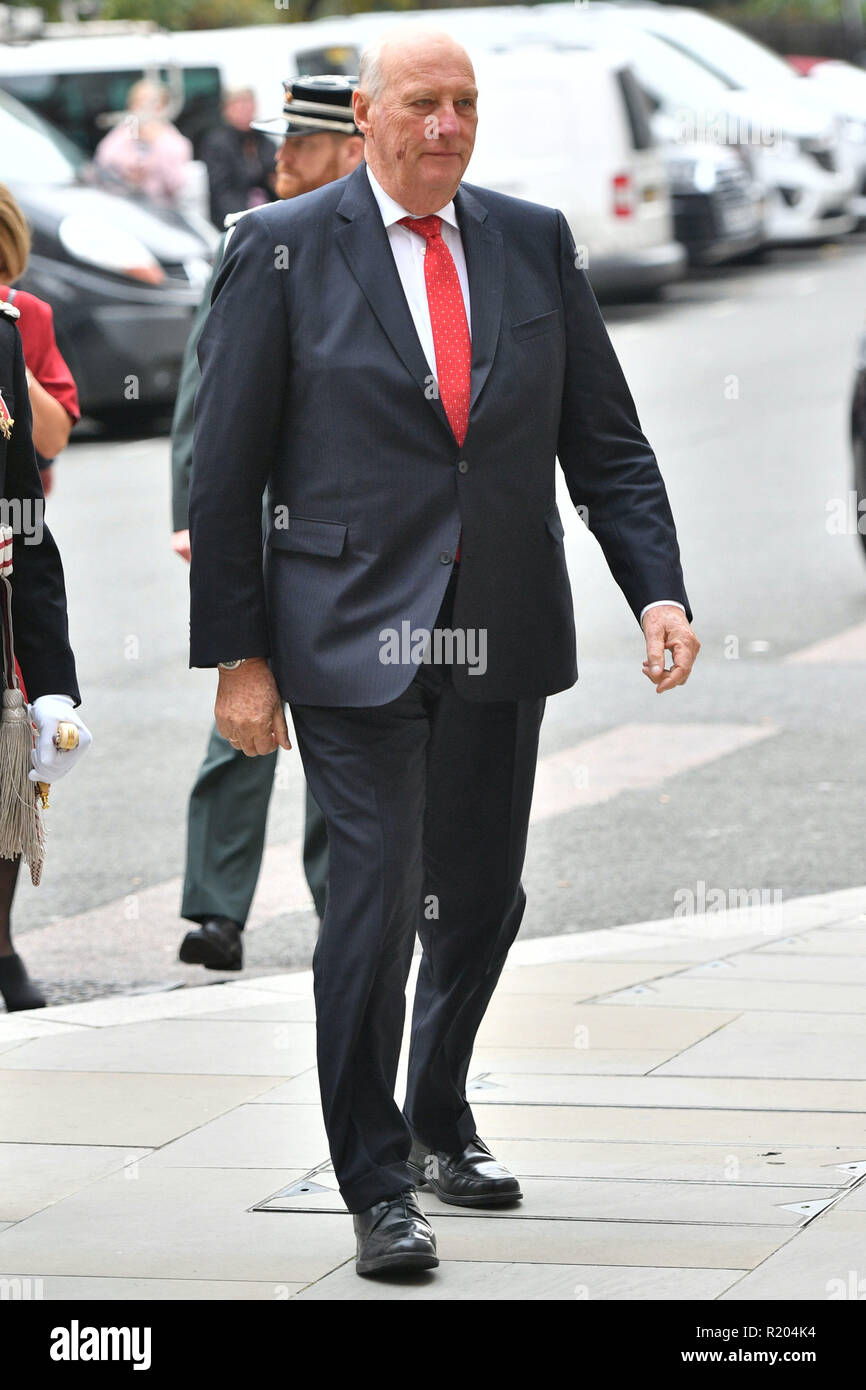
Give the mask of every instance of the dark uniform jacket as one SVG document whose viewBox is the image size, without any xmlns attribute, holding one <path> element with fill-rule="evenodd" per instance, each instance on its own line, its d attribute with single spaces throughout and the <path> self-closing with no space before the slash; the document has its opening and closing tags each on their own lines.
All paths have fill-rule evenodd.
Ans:
<svg viewBox="0 0 866 1390">
<path fill-rule="evenodd" d="M 209 133 L 203 144 L 202 154 L 208 173 L 211 219 L 216 227 L 222 228 L 225 216 L 250 205 L 250 195 L 256 191 L 259 201 L 271 201 L 275 197 L 269 182 L 273 172 L 274 144 L 265 133 L 253 130 L 242 132 L 224 123 Z"/>
<path fill-rule="evenodd" d="M 30 702 L 47 693 L 70 695 L 78 705 L 80 699 L 73 654 L 69 644 L 64 577 L 57 546 L 43 520 L 44 497 L 32 441 L 32 418 L 20 336 L 15 323 L 18 310 L 0 303 L 0 395 L 13 422 L 9 439 L 0 428 L 0 521 L 13 527 L 13 620 L 15 651 Z"/>
</svg>

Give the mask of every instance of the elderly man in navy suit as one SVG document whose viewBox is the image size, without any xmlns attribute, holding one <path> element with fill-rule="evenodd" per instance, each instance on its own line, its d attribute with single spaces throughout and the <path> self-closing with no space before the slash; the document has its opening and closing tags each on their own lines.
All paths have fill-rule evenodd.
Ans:
<svg viewBox="0 0 866 1390">
<path fill-rule="evenodd" d="M 283 702 L 289 703 L 306 776 L 326 819 L 331 856 L 328 903 L 314 959 L 320 1089 L 332 1160 L 356 1233 L 358 1273 L 436 1265 L 435 1235 L 419 1206 L 414 1188 L 427 1181 L 441 1201 L 485 1208 L 520 1200 L 520 1187 L 480 1138 L 464 1089 L 474 1041 L 525 909 L 521 880 L 544 699 L 577 680 L 573 607 L 555 495 L 555 459 L 646 638 L 645 673 L 660 693 L 686 681 L 697 651 L 667 493 L 562 213 L 462 183 L 474 144 L 479 99 L 469 57 L 448 35 L 401 31 L 364 53 L 354 102 L 356 123 L 366 136 L 365 162 L 343 180 L 292 201 L 254 211 L 240 223 L 225 260 L 202 342 L 191 503 L 191 665 L 221 668 L 215 710 L 220 731 L 252 757 L 289 745 Z M 415 932 L 422 942 L 404 1108 L 393 1097 Z M 259 501 L 267 484 L 272 511 L 263 561 Z"/>
</svg>

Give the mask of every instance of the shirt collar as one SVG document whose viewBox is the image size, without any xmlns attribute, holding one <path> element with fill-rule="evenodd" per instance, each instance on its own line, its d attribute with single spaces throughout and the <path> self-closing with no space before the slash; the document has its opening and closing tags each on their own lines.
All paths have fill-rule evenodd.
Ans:
<svg viewBox="0 0 866 1390">
<path fill-rule="evenodd" d="M 404 217 L 414 216 L 395 201 L 382 187 L 373 174 L 369 166 L 365 163 L 367 175 L 375 198 L 381 213 L 386 229 L 397 223 Z M 442 220 L 455 228 L 459 229 L 456 212 L 453 199 L 448 204 L 436 213 Z"/>
</svg>

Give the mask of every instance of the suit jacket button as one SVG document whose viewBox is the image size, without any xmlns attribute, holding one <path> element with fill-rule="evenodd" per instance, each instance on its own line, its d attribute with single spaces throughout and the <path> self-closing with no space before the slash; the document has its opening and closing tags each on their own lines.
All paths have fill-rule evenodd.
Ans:
<svg viewBox="0 0 866 1390">
<path fill-rule="evenodd" d="M 457 464 L 457 468 L 460 473 L 463 474 L 467 473 L 469 469 L 469 464 L 465 459 L 461 459 Z"/>
<path fill-rule="evenodd" d="M 441 563 L 444 565 L 452 563 L 453 558 L 451 553 L 447 551 L 442 551 L 439 558 Z"/>
</svg>

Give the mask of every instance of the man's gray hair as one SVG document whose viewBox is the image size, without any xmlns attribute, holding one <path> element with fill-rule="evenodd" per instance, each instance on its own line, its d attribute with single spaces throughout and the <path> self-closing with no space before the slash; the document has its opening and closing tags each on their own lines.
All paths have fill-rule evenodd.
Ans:
<svg viewBox="0 0 866 1390">
<path fill-rule="evenodd" d="M 358 87 L 365 92 L 372 101 L 379 100 L 384 90 L 385 84 L 382 69 L 382 50 L 387 40 L 386 36 L 379 38 L 365 46 L 361 54 L 358 72 Z"/>
<path fill-rule="evenodd" d="M 456 40 L 444 31 L 420 25 L 410 21 L 402 24 L 393 25 L 365 46 L 360 56 L 358 74 L 358 87 L 365 92 L 371 101 L 377 101 L 382 95 L 386 86 L 382 59 L 385 48 L 397 43 L 402 39 L 415 39 L 437 41 L 447 40 L 459 47 Z"/>
</svg>

